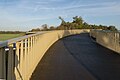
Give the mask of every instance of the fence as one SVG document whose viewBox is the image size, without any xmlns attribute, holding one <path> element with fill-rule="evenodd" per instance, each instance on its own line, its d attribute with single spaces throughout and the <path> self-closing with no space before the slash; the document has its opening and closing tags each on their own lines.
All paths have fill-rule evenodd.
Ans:
<svg viewBox="0 0 120 80">
<path fill-rule="evenodd" d="M 0 79 L 11 80 L 29 80 L 29 79 L 31 76 L 34 70 L 41 59 L 45 53 L 53 43 L 54 43 L 61 38 L 69 35 L 82 33 L 84 32 L 88 32 L 91 30 L 87 30 L 88 29 L 84 30 L 64 30 L 54 31 L 40 32 L 35 34 L 29 35 L 28 35 L 21 37 L 13 39 L 6 41 L 0 43 Z"/>
</svg>

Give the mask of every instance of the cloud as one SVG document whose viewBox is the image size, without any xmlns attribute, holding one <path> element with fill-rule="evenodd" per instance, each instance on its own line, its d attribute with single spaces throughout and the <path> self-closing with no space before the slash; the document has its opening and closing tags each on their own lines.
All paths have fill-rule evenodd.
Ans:
<svg viewBox="0 0 120 80">
<path fill-rule="evenodd" d="M 11 1 L 7 0 L 9 1 L 4 2 L 6 1 L 2 2 L 0 0 L 0 15 L 3 15 L 1 16 L 0 17 L 0 24 L 4 24 L 6 23 L 13 24 L 18 24 L 25 25 L 25 23 L 32 25 L 33 24 L 38 24 L 39 21 L 42 22 L 42 20 L 49 20 L 49 21 L 57 19 L 59 15 L 60 16 L 65 17 L 66 19 L 77 15 L 80 16 L 88 16 L 86 17 L 95 16 L 103 16 L 112 15 L 112 16 L 116 15 L 120 15 L 120 1 L 118 0 L 93 0 L 95 1 L 87 0 L 34 0 L 9 0 Z M 55 22 L 54 24 L 56 24 Z"/>
<path fill-rule="evenodd" d="M 73 9 L 85 9 L 98 8 L 103 8 L 112 6 L 116 4 L 117 3 L 104 3 L 100 4 L 96 3 L 97 4 L 86 4 L 82 5 L 72 6 L 64 8 L 64 9 L 68 10 Z"/>
</svg>

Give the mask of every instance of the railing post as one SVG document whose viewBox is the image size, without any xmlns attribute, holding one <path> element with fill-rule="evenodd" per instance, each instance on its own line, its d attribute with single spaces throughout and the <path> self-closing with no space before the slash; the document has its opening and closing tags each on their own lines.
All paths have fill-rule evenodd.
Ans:
<svg viewBox="0 0 120 80">
<path fill-rule="evenodd" d="M 6 79 L 6 59 L 5 52 L 5 48 L 0 48 L 0 79 Z"/>
<path fill-rule="evenodd" d="M 7 80 L 15 80 L 16 76 L 15 78 L 14 67 L 14 54 L 13 47 L 11 45 L 9 48 L 8 54 L 7 52 L 8 58 L 8 64 L 7 62 L 8 66 L 7 75 Z"/>
</svg>

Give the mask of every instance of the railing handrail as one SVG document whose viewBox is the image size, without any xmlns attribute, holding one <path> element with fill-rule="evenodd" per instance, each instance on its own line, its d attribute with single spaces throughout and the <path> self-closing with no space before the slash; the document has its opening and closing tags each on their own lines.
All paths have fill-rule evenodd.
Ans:
<svg viewBox="0 0 120 80">
<path fill-rule="evenodd" d="M 0 42 L 0 48 L 3 47 L 4 47 L 11 44 L 18 42 L 22 40 L 24 40 L 33 36 L 34 36 L 46 33 L 47 32 L 49 31 L 44 31 L 42 32 L 38 32 L 34 34 L 28 35 L 23 36 L 11 39 Z"/>
<path fill-rule="evenodd" d="M 4 47 L 11 44 L 18 42 L 22 40 L 24 40 L 33 36 L 39 35 L 50 32 L 52 31 L 40 31 L 42 32 L 37 32 L 34 34 L 27 35 L 15 38 L 14 38 L 0 42 L 0 48 L 3 47 Z M 60 30 L 52 30 L 55 31 L 62 31 Z M 76 30 L 78 29 L 73 29 Z M 82 30 L 84 30 L 83 28 Z"/>
</svg>

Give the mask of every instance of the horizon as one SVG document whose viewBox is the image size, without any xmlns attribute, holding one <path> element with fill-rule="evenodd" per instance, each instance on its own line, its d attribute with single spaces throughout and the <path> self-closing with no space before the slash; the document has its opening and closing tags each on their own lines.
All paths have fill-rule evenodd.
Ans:
<svg viewBox="0 0 120 80">
<path fill-rule="evenodd" d="M 1 16 L 0 17 L 0 32 L 1 30 L 4 31 L 28 31 L 34 28 L 37 28 L 44 24 L 48 24 L 49 26 L 54 25 L 52 26 L 56 26 L 60 25 L 61 22 L 58 17 L 60 16 L 64 18 L 65 21 L 72 21 L 72 17 L 77 16 L 81 16 L 85 22 L 90 23 L 88 24 L 105 25 L 107 26 L 112 25 L 116 26 L 117 29 L 120 30 L 120 22 L 119 24 L 120 18 L 120 1 L 118 0 L 96 0 L 92 1 L 88 0 L 67 0 L 35 0 L 37 1 L 31 0 L 1 0 L 0 3 L 0 15 L 3 15 Z"/>
</svg>

